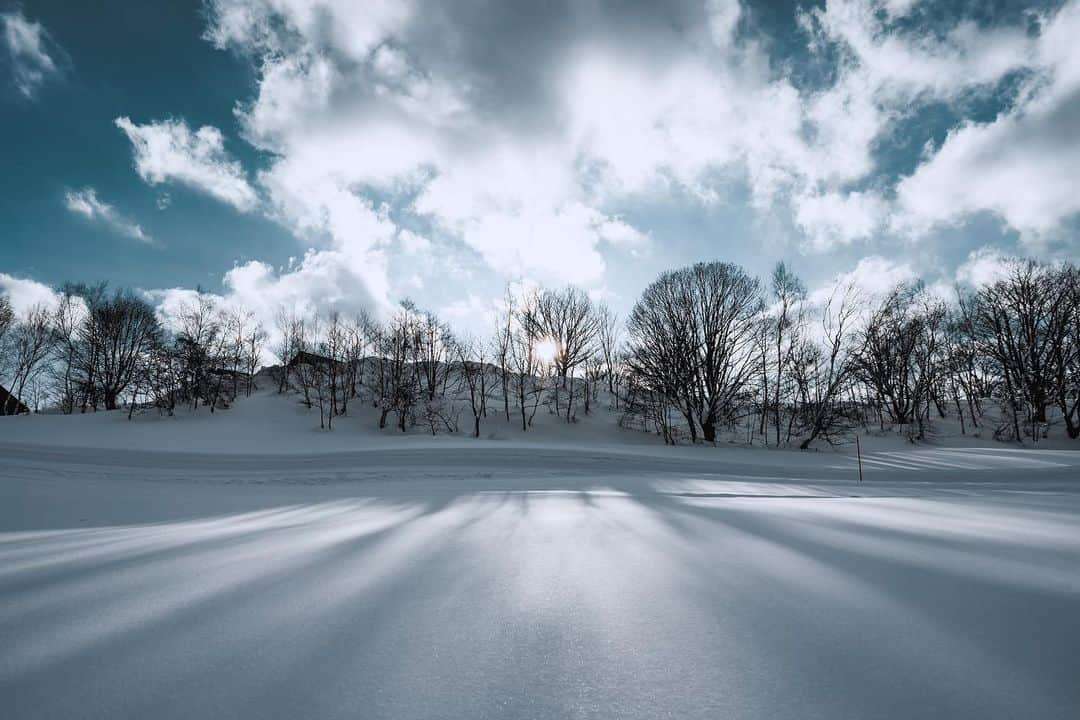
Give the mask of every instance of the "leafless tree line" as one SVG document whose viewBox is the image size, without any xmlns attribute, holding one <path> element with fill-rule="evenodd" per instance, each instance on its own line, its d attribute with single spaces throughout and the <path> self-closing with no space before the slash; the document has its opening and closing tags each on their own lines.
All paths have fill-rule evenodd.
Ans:
<svg viewBox="0 0 1080 720">
<path fill-rule="evenodd" d="M 237 394 L 250 391 L 266 335 L 249 311 L 217 308 L 207 295 L 199 294 L 196 301 L 181 309 L 176 330 L 166 330 L 150 302 L 129 290 L 110 291 L 104 286 L 66 285 L 62 289 L 55 307 L 39 303 L 17 318 L 7 297 L 0 297 L 0 379 L 11 392 L 2 409 L 4 415 L 18 412 L 20 399 L 28 410 L 48 407 L 67 413 L 117 409 L 126 403 L 130 412 L 139 406 L 154 406 L 171 414 L 178 404 L 208 405 L 211 411 Z"/>
<path fill-rule="evenodd" d="M 765 283 L 731 263 L 704 263 L 663 273 L 641 295 L 624 325 L 605 305 L 576 287 L 506 292 L 489 337 L 458 336 L 436 314 L 404 301 L 388 318 L 280 309 L 274 321 L 275 343 L 250 311 L 219 306 L 210 295 L 199 293 L 171 317 L 168 329 L 142 296 L 99 286 L 65 286 L 55 307 L 37 306 L 17 316 L 7 298 L 0 297 L 0 381 L 10 392 L 1 409 L 6 415 L 22 409 L 17 397 L 34 409 L 49 406 L 68 412 L 153 406 L 171 414 L 178 406 L 218 408 L 251 389 L 265 349 L 282 359 L 273 380 L 279 393 L 294 392 L 306 407 L 319 410 L 320 426 L 329 429 L 353 407 L 374 407 L 379 427 L 453 434 L 464 427 L 479 438 L 485 418 L 496 415 L 528 432 L 541 411 L 571 424 L 603 402 L 620 413 L 621 425 L 659 433 L 666 442 L 716 442 L 722 437 L 775 446 L 843 441 L 857 428 L 902 432 L 914 440 L 931 438 L 940 420 L 958 422 L 961 432 L 985 432 L 1001 439 L 1038 441 L 1059 424 L 1071 438 L 1080 437 L 1080 273 L 1075 266 L 1017 259 L 996 282 L 958 292 L 951 301 L 917 283 L 899 285 L 879 298 L 861 296 L 852 285 L 810 295 L 791 269 L 780 263 Z"/>
<path fill-rule="evenodd" d="M 827 297 L 809 298 L 804 286 L 786 265 L 778 264 L 767 288 L 738 267 L 723 263 L 704 263 L 665 273 L 644 291 L 627 324 L 625 421 L 657 432 L 667 441 L 715 442 L 720 426 L 731 436 L 773 445 L 797 444 L 804 449 L 820 438 L 834 443 L 858 427 L 897 430 L 916 440 L 929 439 L 938 420 L 954 417 L 963 433 L 987 428 L 996 438 L 1017 440 L 1046 438 L 1050 424 L 1061 423 L 1070 439 L 1080 437 L 1080 274 L 1073 265 L 1010 260 L 1004 277 L 979 288 L 957 291 L 957 301 L 948 302 L 918 283 L 900 284 L 876 301 L 840 285 Z"/>
<path fill-rule="evenodd" d="M 578 411 L 590 413 L 604 384 L 612 391 L 621 385 L 617 368 L 619 333 L 615 314 L 577 288 L 569 287 L 559 290 L 536 290 L 518 295 L 508 292 L 490 338 L 458 336 L 437 315 L 406 301 L 383 323 L 364 313 L 345 319 L 338 312 L 323 316 L 283 310 L 278 313 L 277 329 L 280 342 L 274 353 L 287 360 L 276 370 L 279 392 L 296 391 L 306 406 L 320 409 L 320 427 L 332 428 L 334 417 L 347 414 L 349 403 L 368 403 L 378 410 L 378 428 L 393 426 L 403 432 L 419 425 L 432 434 L 458 432 L 466 416 L 473 436 L 480 437 L 483 418 L 499 411 L 527 432 L 541 407 L 567 422 L 576 422 Z"/>
</svg>

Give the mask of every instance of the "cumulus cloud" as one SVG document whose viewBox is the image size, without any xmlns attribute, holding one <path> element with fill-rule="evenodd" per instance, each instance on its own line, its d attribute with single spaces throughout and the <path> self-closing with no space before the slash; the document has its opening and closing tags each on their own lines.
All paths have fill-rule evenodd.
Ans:
<svg viewBox="0 0 1080 720">
<path fill-rule="evenodd" d="M 366 290 L 365 279 L 357 264 L 342 252 L 309 250 L 302 258 L 292 260 L 287 267 L 277 269 L 262 261 L 252 261 L 236 266 L 225 274 L 222 293 L 203 293 L 220 309 L 242 309 L 251 313 L 255 321 L 262 324 L 268 335 L 268 347 L 263 361 L 271 361 L 272 349 L 282 335 L 275 321 L 281 311 L 310 315 L 316 313 L 325 318 L 333 311 L 349 317 L 364 311 L 378 313 L 385 310 Z M 156 307 L 159 316 L 167 327 L 176 328 L 181 314 L 199 300 L 197 292 L 188 288 L 176 287 L 144 291 L 145 295 Z"/>
<path fill-rule="evenodd" d="M 50 77 L 58 74 L 60 70 L 57 60 L 52 56 L 60 52 L 48 33 L 40 23 L 27 19 L 19 8 L 0 14 L 0 27 L 2 27 L 2 39 L 7 51 L 13 74 L 13 81 L 18 92 L 28 99 L 32 99 L 38 90 Z"/>
<path fill-rule="evenodd" d="M 116 118 L 115 123 L 125 134 L 132 143 L 136 170 L 142 179 L 152 185 L 169 182 L 176 182 L 209 195 L 244 212 L 253 210 L 257 203 L 257 196 L 239 162 L 232 158 L 225 149 L 223 136 L 220 130 L 211 126 L 204 126 L 193 132 L 183 120 L 172 119 L 138 125 L 125 116 Z"/>
<path fill-rule="evenodd" d="M 887 204 L 874 192 L 853 192 L 847 193 L 830 192 L 817 195 L 802 195 L 794 200 L 796 224 L 804 230 L 810 247 L 818 250 L 830 248 L 838 244 L 848 244 L 853 241 L 870 237 L 878 228 L 888 212 Z"/>
<path fill-rule="evenodd" d="M 8 297 L 17 316 L 23 316 L 31 309 L 39 305 L 44 305 L 50 308 L 55 308 L 59 301 L 59 295 L 49 286 L 28 278 L 21 278 L 0 272 L 0 293 Z"/>
<path fill-rule="evenodd" d="M 715 43 L 722 48 L 730 45 L 735 40 L 735 32 L 742 12 L 739 0 L 706 0 L 706 10 L 708 17 L 710 32 Z"/>
<path fill-rule="evenodd" d="M 808 296 L 810 304 L 823 304 L 832 296 L 836 288 L 853 288 L 863 300 L 872 300 L 883 295 L 902 283 L 909 283 L 918 280 L 919 276 L 910 262 L 889 259 L 879 255 L 871 255 L 861 259 L 852 270 L 839 273 L 829 282 L 812 291 Z"/>
<path fill-rule="evenodd" d="M 320 281 L 333 265 L 377 303 L 387 303 L 398 286 L 413 285 L 419 263 L 395 271 L 394 254 L 448 254 L 498 275 L 603 287 L 614 253 L 634 252 L 651 242 L 649 226 L 632 224 L 617 212 L 641 198 L 688 197 L 705 206 L 723 204 L 732 185 L 747 188 L 754 211 L 789 223 L 803 251 L 826 252 L 863 242 L 872 253 L 879 234 L 916 235 L 988 208 L 1014 226 L 1042 233 L 1055 226 L 1080 196 L 1067 172 L 1076 159 L 1056 138 L 1067 137 L 1068 68 L 1077 65 L 1062 27 L 1078 0 L 1032 27 L 948 20 L 932 25 L 912 0 L 833 0 L 798 15 L 812 61 L 830 67 L 810 82 L 770 55 L 775 48 L 756 23 L 752 5 L 733 0 L 673 0 L 614 11 L 604 3 L 574 3 L 558 8 L 501 3 L 456 4 L 399 2 L 358 4 L 335 0 L 209 0 L 206 39 L 249 60 L 258 74 L 253 94 L 236 105 L 242 137 L 274 158 L 255 180 L 269 213 L 313 249 L 298 267 L 266 277 L 267 286 Z M 880 147 L 902 120 L 934 103 L 958 107 L 974 98 L 992 99 L 1003 80 L 1026 72 L 1031 80 L 1012 108 L 992 123 L 963 125 L 928 153 L 912 177 L 880 176 Z M 236 205 L 252 207 L 255 194 L 240 168 L 213 176 L 244 198 Z M 216 184 L 148 162 L 144 177 L 176 180 L 203 187 Z M 890 281 L 904 274 L 873 255 L 861 272 L 885 272 Z M 984 150 L 1010 141 L 1027 150 L 994 154 Z M 1027 185 L 1019 191 L 1002 190 L 1019 175 Z M 216 158 L 229 166 L 218 136 Z M 1053 120 L 1039 123 L 1041 102 Z M 1041 134 L 1046 151 L 1027 142 Z M 193 140 L 161 143 L 186 148 Z"/>
<path fill-rule="evenodd" d="M 342 0 L 208 0 L 213 20 L 206 32 L 206 38 L 221 48 L 233 46 L 278 50 L 290 40 L 281 35 L 282 23 L 306 38 L 325 34 L 329 42 L 355 59 L 362 59 L 386 37 L 402 26 L 415 11 L 411 0 L 372 0 L 362 3 Z"/>
<path fill-rule="evenodd" d="M 511 276 L 530 274 L 549 280 L 599 284 L 605 269 L 603 248 L 643 246 L 647 235 L 594 203 L 575 168 L 575 154 L 566 137 L 539 137 L 517 123 L 521 116 L 500 96 L 496 111 L 484 93 L 501 83 L 499 65 L 459 56 L 443 46 L 441 35 L 474 32 L 468 17 L 455 17 L 439 36 L 431 23 L 448 21 L 438 11 L 433 19 L 412 15 L 408 4 L 396 3 L 369 16 L 353 13 L 347 4 L 319 3 L 319 11 L 337 31 L 327 34 L 313 23 L 304 3 L 225 0 L 214 3 L 208 38 L 221 47 L 233 47 L 259 58 L 260 80 L 255 97 L 237 110 L 245 138 L 278 157 L 258 178 L 277 217 L 310 242 L 322 237 L 326 249 L 355 257 L 370 295 L 387 300 L 391 281 L 379 275 L 387 265 L 378 261 L 395 229 L 368 191 L 392 195 L 405 192 L 411 199 L 402 209 L 455 240 L 495 272 Z M 498 117 L 503 110 L 515 117 Z"/>
<path fill-rule="evenodd" d="M 1030 65 L 1036 54 L 1035 43 L 1023 27 L 981 28 L 971 21 L 963 21 L 950 28 L 915 26 L 910 30 L 903 30 L 891 22 L 911 10 L 911 3 L 856 0 L 829 0 L 824 6 L 815 8 L 802 16 L 802 22 L 816 42 L 836 46 L 844 53 L 840 61 L 841 79 L 829 92 L 842 95 L 856 88 L 866 99 L 884 106 L 919 98 L 948 99 L 975 86 L 993 84 L 1009 72 Z"/>
<path fill-rule="evenodd" d="M 973 287 L 980 287 L 990 285 L 1008 277 L 1013 261 L 1011 257 L 991 247 L 984 247 L 971 252 L 966 259 L 956 270 L 956 281 L 962 285 Z"/>
<path fill-rule="evenodd" d="M 911 176 L 903 179 L 896 189 L 901 212 L 896 221 L 898 226 L 920 235 L 939 225 L 957 225 L 976 212 L 993 212 L 1030 242 L 1046 239 L 1061 228 L 1062 223 L 1080 213 L 1080 145 L 1076 131 L 1080 124 L 1080 52 L 1075 39 L 1080 30 L 1080 2 L 1073 1 L 1045 20 L 1037 41 L 1037 72 L 1028 82 L 1017 105 L 987 124 L 969 122 L 950 132 L 940 149 L 928 157 Z"/>
<path fill-rule="evenodd" d="M 80 190 L 66 192 L 64 198 L 65 207 L 70 211 L 92 221 L 100 222 L 120 234 L 146 244 L 155 245 L 154 239 L 145 233 L 140 225 L 122 214 L 113 206 L 99 199 L 94 188 L 88 187 Z"/>
</svg>

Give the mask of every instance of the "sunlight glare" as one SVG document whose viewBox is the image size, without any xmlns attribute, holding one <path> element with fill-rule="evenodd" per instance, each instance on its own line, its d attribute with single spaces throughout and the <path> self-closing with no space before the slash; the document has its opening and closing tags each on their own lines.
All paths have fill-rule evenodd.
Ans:
<svg viewBox="0 0 1080 720">
<path fill-rule="evenodd" d="M 545 338 L 537 341 L 534 345 L 533 349 L 535 355 L 540 362 L 544 364 L 549 364 L 553 362 L 558 353 L 558 345 L 553 339 Z"/>
</svg>

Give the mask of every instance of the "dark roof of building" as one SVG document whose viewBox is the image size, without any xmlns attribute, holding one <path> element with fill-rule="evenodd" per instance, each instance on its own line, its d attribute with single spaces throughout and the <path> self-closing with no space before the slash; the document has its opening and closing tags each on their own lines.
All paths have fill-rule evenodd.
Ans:
<svg viewBox="0 0 1080 720">
<path fill-rule="evenodd" d="M 5 388 L 0 385 L 0 415 L 6 414 L 9 415 L 29 413 L 29 408 Z"/>
<path fill-rule="evenodd" d="M 331 358 L 306 351 L 300 351 L 293 356 L 286 365 L 289 367 L 294 367 L 300 364 L 319 365 L 326 365 L 332 362 Z"/>
</svg>

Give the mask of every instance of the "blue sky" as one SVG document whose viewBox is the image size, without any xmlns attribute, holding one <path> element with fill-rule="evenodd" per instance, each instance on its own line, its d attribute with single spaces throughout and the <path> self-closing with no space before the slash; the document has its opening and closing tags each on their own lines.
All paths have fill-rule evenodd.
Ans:
<svg viewBox="0 0 1080 720">
<path fill-rule="evenodd" d="M 354 2 L 343 0 L 209 0 L 201 4 L 37 1 L 0 5 L 0 123 L 6 172 L 0 177 L 0 285 L 25 306 L 62 281 L 105 281 L 144 290 L 166 310 L 199 286 L 270 319 L 278 305 L 383 311 L 406 296 L 479 333 L 507 282 L 580 285 L 625 314 L 642 288 L 662 269 L 708 258 L 733 261 L 764 277 L 776 260 L 787 260 L 814 289 L 844 277 L 873 290 L 916 276 L 940 287 L 990 278 L 1002 254 L 1077 259 L 1080 204 L 1080 0 L 1042 4 L 883 0 L 793 4 L 719 0 L 648 2 Z"/>
</svg>

